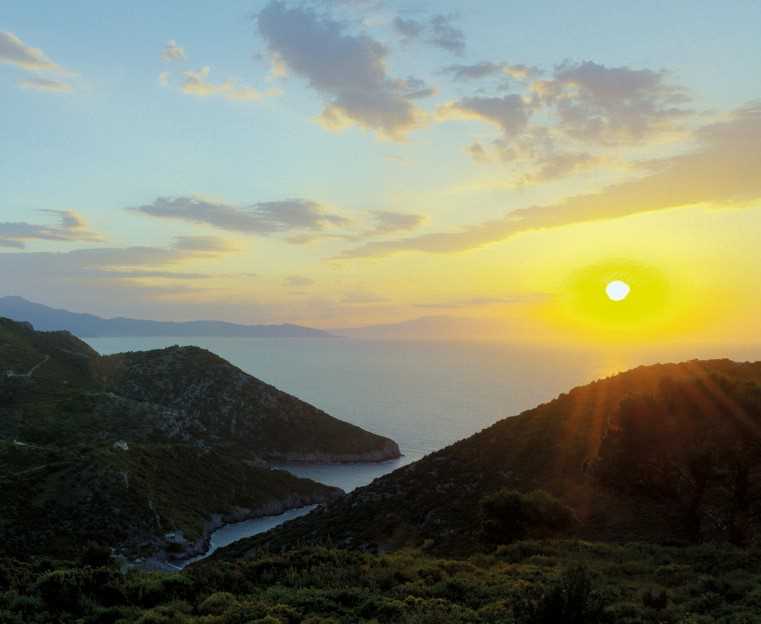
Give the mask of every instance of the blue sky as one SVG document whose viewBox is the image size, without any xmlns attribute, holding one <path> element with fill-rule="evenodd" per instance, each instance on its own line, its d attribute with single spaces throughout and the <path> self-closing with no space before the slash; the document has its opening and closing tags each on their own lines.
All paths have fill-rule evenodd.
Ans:
<svg viewBox="0 0 761 624">
<path fill-rule="evenodd" d="M 588 217 L 536 218 L 525 209 L 559 205 L 573 197 L 604 193 L 613 185 L 648 176 L 647 161 L 664 163 L 697 149 L 729 149 L 710 133 L 734 131 L 721 124 L 759 98 L 761 4 L 754 2 L 394 2 L 390 0 L 177 2 L 10 2 L 0 7 L 0 91 L 3 97 L 0 240 L 6 227 L 4 260 L 23 268 L 62 258 L 67 274 L 48 273 L 47 303 L 90 308 L 94 312 L 163 317 L 215 316 L 240 320 L 293 320 L 325 325 L 404 319 L 431 300 L 460 314 L 463 301 L 505 301 L 528 288 L 508 270 L 500 283 L 468 293 L 469 276 L 485 267 L 478 250 L 497 244 L 512 264 L 520 263 L 514 231 L 503 228 L 506 213 L 534 223 L 520 232 L 567 226 Z M 148 260 L 107 258 L 98 268 L 73 258 L 90 249 L 120 250 L 145 247 Z M 5 275 L 0 290 L 29 295 L 28 280 Z M 607 214 L 596 209 L 594 220 L 610 220 L 614 229 L 633 212 Z M 422 273 L 417 291 L 403 282 L 407 265 Z M 70 213 L 78 225 L 38 235 Z M 751 200 L 754 190 L 742 188 L 727 195 Z M 456 71 L 480 68 L 484 75 L 467 79 Z M 134 293 L 118 306 L 108 293 Z M 475 302 L 466 312 L 479 315 L 488 307 Z M 183 199 L 183 204 L 158 204 L 162 198 Z M 451 243 L 450 233 L 469 242 Z"/>
</svg>

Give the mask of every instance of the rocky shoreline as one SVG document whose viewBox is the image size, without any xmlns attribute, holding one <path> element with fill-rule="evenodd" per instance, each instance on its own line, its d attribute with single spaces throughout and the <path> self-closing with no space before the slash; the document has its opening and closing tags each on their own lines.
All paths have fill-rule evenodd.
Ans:
<svg viewBox="0 0 761 624">
<path fill-rule="evenodd" d="M 366 451 L 359 453 L 329 454 L 317 452 L 303 453 L 304 452 L 270 453 L 266 454 L 268 461 L 274 463 L 285 463 L 319 465 L 351 464 L 356 463 L 379 463 L 401 458 L 402 454 L 397 443 L 388 438 L 377 450 Z"/>
<path fill-rule="evenodd" d="M 339 488 L 333 488 L 331 495 L 320 495 L 306 496 L 290 495 L 282 499 L 264 504 L 252 509 L 240 508 L 224 513 L 214 513 L 209 521 L 204 525 L 202 537 L 194 541 L 186 541 L 181 532 L 166 534 L 164 546 L 158 550 L 156 554 L 148 558 L 130 559 L 124 556 L 118 557 L 127 567 L 149 570 L 177 571 L 206 554 L 211 547 L 211 538 L 214 532 L 223 527 L 246 521 L 281 515 L 285 512 L 306 507 L 325 504 L 345 495 L 344 491 Z"/>
</svg>

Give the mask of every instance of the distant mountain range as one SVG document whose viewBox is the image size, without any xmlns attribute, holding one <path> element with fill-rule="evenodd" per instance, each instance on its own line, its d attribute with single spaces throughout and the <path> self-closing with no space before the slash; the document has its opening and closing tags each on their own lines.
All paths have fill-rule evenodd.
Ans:
<svg viewBox="0 0 761 624">
<path fill-rule="evenodd" d="M 295 324 L 240 324 L 210 320 L 171 322 L 120 317 L 106 318 L 91 314 L 75 312 L 39 304 L 17 296 L 0 297 L 0 316 L 21 322 L 29 322 L 39 331 L 51 331 L 66 330 L 81 338 L 110 337 L 245 337 L 268 338 L 350 338 L 368 340 L 466 340 L 481 336 L 493 337 L 498 334 L 482 320 L 443 315 L 431 315 L 394 323 L 380 324 L 338 329 L 327 331 Z"/>
<path fill-rule="evenodd" d="M 118 317 L 114 318 L 104 318 L 84 313 L 77 313 L 32 302 L 20 297 L 8 296 L 0 298 L 0 315 L 14 320 L 29 322 L 37 329 L 43 331 L 66 330 L 80 337 L 126 337 L 130 336 L 151 337 L 159 336 L 184 337 L 275 337 L 279 338 L 308 337 L 322 338 L 333 337 L 330 333 L 314 328 L 291 324 L 244 325 L 218 321 L 198 321 L 176 322 L 145 320 Z"/>
</svg>

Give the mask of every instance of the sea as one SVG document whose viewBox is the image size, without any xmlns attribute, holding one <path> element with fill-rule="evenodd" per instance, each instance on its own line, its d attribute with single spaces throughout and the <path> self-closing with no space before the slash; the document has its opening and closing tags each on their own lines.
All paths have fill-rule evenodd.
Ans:
<svg viewBox="0 0 761 624">
<path fill-rule="evenodd" d="M 722 346 L 683 344 L 638 348 L 609 347 L 602 345 L 565 347 L 520 345 L 503 342 L 398 341 L 337 338 L 202 338 L 129 337 L 125 338 L 91 338 L 86 341 L 101 354 L 161 348 L 174 345 L 196 345 L 214 352 L 250 374 L 320 408 L 335 417 L 396 440 L 404 456 L 397 460 L 373 464 L 311 465 L 280 465 L 284 470 L 350 491 L 368 484 L 376 478 L 483 429 L 497 421 L 529 409 L 575 387 L 644 364 L 704 358 L 729 357 L 739 361 L 761 360 L 761 345 Z M 305 507 L 277 516 L 256 519 L 222 527 L 211 536 L 210 553 L 237 540 L 260 533 L 311 510 Z"/>
</svg>

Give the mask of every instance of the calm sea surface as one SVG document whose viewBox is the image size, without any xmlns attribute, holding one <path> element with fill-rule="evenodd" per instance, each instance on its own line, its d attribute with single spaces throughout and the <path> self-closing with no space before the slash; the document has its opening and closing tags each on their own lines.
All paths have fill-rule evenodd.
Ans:
<svg viewBox="0 0 761 624">
<path fill-rule="evenodd" d="M 287 470 L 348 490 L 365 485 L 377 477 L 508 417 L 548 400 L 573 387 L 637 365 L 694 358 L 725 357 L 741 360 L 761 360 L 761 347 L 744 347 L 672 346 L 666 351 L 604 351 L 598 348 L 578 349 L 525 347 L 501 343 L 470 343 L 391 341 L 368 341 L 347 339 L 131 338 L 99 338 L 87 340 L 101 354 L 160 348 L 176 344 L 200 346 L 209 349 L 249 373 L 340 418 L 398 441 L 404 457 L 399 460 L 370 465 L 284 466 Z M 223 528 L 215 534 L 214 547 L 260 532 L 292 517 L 286 513 L 283 517 L 254 520 Z"/>
</svg>

